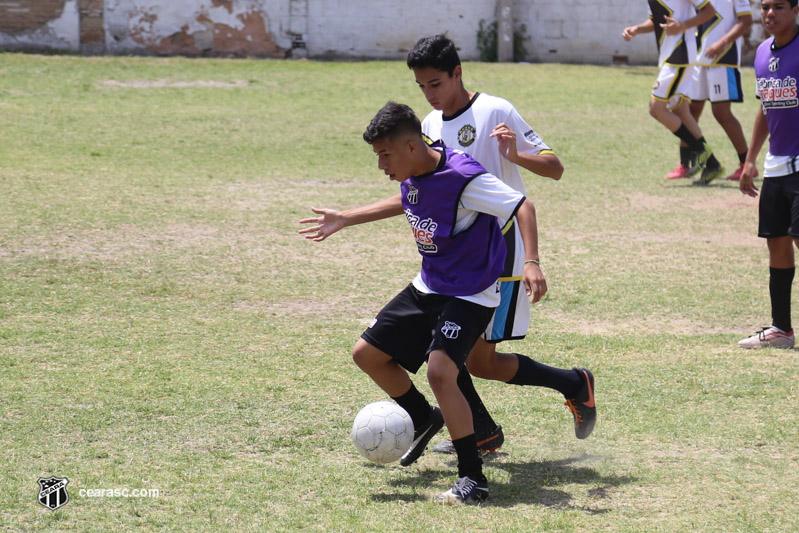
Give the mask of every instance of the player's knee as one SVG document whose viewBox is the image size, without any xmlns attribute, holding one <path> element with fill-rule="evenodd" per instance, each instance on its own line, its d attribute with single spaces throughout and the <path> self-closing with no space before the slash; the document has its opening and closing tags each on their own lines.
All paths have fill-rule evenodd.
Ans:
<svg viewBox="0 0 799 533">
<path fill-rule="evenodd" d="M 457 372 L 453 374 L 450 368 L 438 362 L 432 360 L 428 363 L 427 372 L 427 376 L 431 389 L 435 392 L 445 391 L 449 387 L 457 387 Z"/>
<path fill-rule="evenodd" d="M 353 360 L 359 368 L 365 371 L 373 365 L 373 357 L 370 356 L 370 346 L 366 343 L 359 340 L 353 348 L 352 355 Z"/>
</svg>

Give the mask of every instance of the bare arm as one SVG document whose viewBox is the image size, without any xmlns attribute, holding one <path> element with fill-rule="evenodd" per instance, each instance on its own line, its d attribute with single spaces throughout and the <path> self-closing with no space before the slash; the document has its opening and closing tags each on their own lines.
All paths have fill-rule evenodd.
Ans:
<svg viewBox="0 0 799 533">
<path fill-rule="evenodd" d="M 746 14 L 739 17 L 735 25 L 720 39 L 708 47 L 705 53 L 709 58 L 714 59 L 724 52 L 736 39 L 744 34 L 752 26 L 752 18 L 751 14 Z"/>
<path fill-rule="evenodd" d="M 650 33 L 654 31 L 654 23 L 652 19 L 648 19 L 646 22 L 633 26 L 626 27 L 623 31 L 622 36 L 626 41 L 630 41 L 634 37 L 639 34 Z"/>
<path fill-rule="evenodd" d="M 338 211 L 327 209 L 312 208 L 313 212 L 322 216 L 306 218 L 299 221 L 300 224 L 317 224 L 297 231 L 307 239 L 319 242 L 324 240 L 344 227 L 366 223 L 392 217 L 403 213 L 400 193 L 393 196 L 368 205 L 344 211 Z"/>
<path fill-rule="evenodd" d="M 681 22 L 671 17 L 665 16 L 666 23 L 660 25 L 668 35 L 676 35 L 698 26 L 711 19 L 716 13 L 715 8 L 709 1 L 695 16 Z"/>
<path fill-rule="evenodd" d="M 754 184 L 754 178 L 756 171 L 756 160 L 769 134 L 767 122 L 762 110 L 758 109 L 754 124 L 753 131 L 749 146 L 740 181 L 739 188 L 742 193 L 752 197 L 756 197 L 758 189 Z"/>
<path fill-rule="evenodd" d="M 525 253 L 525 260 L 539 260 L 537 226 L 535 207 L 531 201 L 525 200 L 517 211 L 516 218 L 521 234 L 524 245 Z M 546 281 L 539 265 L 533 262 L 526 262 L 524 266 L 523 281 L 527 291 L 527 295 L 531 297 L 531 302 L 534 303 L 540 300 L 547 292 L 547 288 Z"/>
</svg>

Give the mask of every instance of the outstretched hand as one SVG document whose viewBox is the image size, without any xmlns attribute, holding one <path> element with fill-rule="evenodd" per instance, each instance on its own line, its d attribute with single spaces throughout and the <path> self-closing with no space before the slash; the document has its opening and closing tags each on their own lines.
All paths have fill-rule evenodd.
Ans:
<svg viewBox="0 0 799 533">
<path fill-rule="evenodd" d="M 299 221 L 300 224 L 314 224 L 316 225 L 307 227 L 298 231 L 298 233 L 304 235 L 305 239 L 321 242 L 344 227 L 344 222 L 340 212 L 329 209 L 312 208 L 310 209 L 315 213 L 323 216 L 317 217 L 306 218 Z"/>
<path fill-rule="evenodd" d="M 629 41 L 633 38 L 639 33 L 638 26 L 631 26 L 624 28 L 622 35 L 625 41 Z"/>
</svg>

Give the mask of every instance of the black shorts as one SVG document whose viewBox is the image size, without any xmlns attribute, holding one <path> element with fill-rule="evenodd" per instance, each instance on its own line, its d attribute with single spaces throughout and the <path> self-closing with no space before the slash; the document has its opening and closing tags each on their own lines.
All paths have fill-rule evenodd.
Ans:
<svg viewBox="0 0 799 533">
<path fill-rule="evenodd" d="M 416 373 L 432 351 L 443 349 L 460 369 L 475 343 L 485 330 L 494 312 L 493 308 L 486 307 L 451 296 L 421 293 L 411 283 L 384 307 L 361 337 L 370 344 L 389 355 L 409 372 Z"/>
<path fill-rule="evenodd" d="M 765 238 L 777 238 L 789 235 L 794 238 L 799 238 L 799 172 L 787 176 L 763 178 L 759 206 L 759 219 L 758 236 Z"/>
</svg>

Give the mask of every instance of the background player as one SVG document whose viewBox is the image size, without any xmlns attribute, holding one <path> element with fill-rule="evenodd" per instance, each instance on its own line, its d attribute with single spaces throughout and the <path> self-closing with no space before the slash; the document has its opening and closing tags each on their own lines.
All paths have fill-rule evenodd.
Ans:
<svg viewBox="0 0 799 533">
<path fill-rule="evenodd" d="M 739 346 L 750 349 L 764 347 L 793 348 L 795 341 L 791 320 L 791 292 L 795 269 L 794 243 L 799 247 L 799 93 L 799 27 L 796 22 L 799 11 L 796 0 L 762 0 L 761 5 L 761 19 L 767 32 L 772 35 L 758 47 L 754 63 L 757 82 L 757 95 L 761 102 L 761 109 L 756 116 L 749 148 L 739 184 L 742 193 L 755 197 L 758 190 L 753 181 L 756 174 L 756 159 L 765 141 L 769 137 L 769 149 L 765 159 L 762 189 L 759 204 L 759 237 L 766 238 L 769 251 L 769 288 L 772 313 L 772 325 L 750 337 L 740 341 Z"/>
<path fill-rule="evenodd" d="M 689 108 L 692 115 L 698 123 L 706 101 L 710 99 L 713 116 L 728 136 L 739 158 L 739 165 L 731 175 L 727 176 L 727 180 L 739 180 L 747 152 L 747 143 L 740 123 L 732 113 L 731 102 L 743 102 L 743 94 L 740 70 L 742 37 L 752 25 L 751 7 L 748 0 L 712 0 L 717 14 L 698 28 L 699 49 L 697 63 L 692 69 L 691 100 Z M 670 179 L 685 178 L 689 176 L 691 164 L 691 154 L 686 142 L 680 141 L 680 164 L 666 177 Z"/>
<path fill-rule="evenodd" d="M 715 15 L 715 9 L 709 0 L 648 0 L 649 19 L 643 23 L 625 28 L 621 36 L 628 42 L 638 34 L 654 32 L 659 52 L 659 73 L 651 95 L 649 107 L 650 115 L 686 144 L 695 155 L 691 176 L 701 173 L 698 183 L 706 184 L 722 175 L 724 170 L 704 138 L 701 129 L 689 110 L 689 96 L 691 78 L 688 74 L 689 67 L 695 63 L 697 58 L 697 44 L 692 29 L 710 20 Z"/>
<path fill-rule="evenodd" d="M 422 269 L 409 286 L 383 308 L 353 348 L 353 359 L 382 389 L 410 414 L 416 427 L 422 427 L 438 414 L 413 386 L 406 371 L 416 372 L 427 358 L 428 364 L 427 376 L 451 435 L 458 458 L 458 478 L 453 487 L 435 499 L 446 503 L 479 503 L 488 498 L 488 485 L 481 466 L 469 405 L 458 387 L 457 378 L 473 344 L 484 330 L 500 300 L 497 288 L 498 278 L 504 267 L 506 251 L 498 220 L 517 216 L 529 254 L 536 254 L 537 233 L 534 207 L 525 197 L 485 171 L 475 160 L 462 152 L 428 145 L 422 138 L 420 121 L 407 106 L 389 102 L 374 117 L 363 136 L 378 157 L 378 167 L 400 184 L 402 205 L 422 256 Z M 523 281 L 535 301 L 547 291 L 543 276 L 528 273 Z"/>
</svg>

